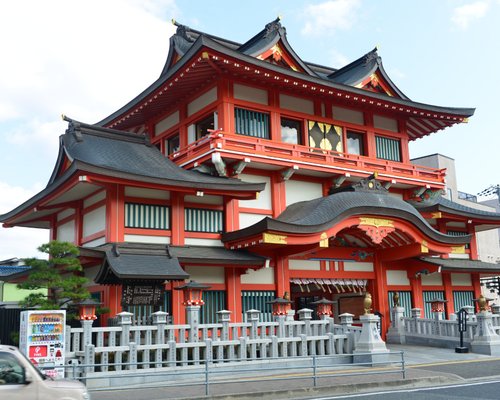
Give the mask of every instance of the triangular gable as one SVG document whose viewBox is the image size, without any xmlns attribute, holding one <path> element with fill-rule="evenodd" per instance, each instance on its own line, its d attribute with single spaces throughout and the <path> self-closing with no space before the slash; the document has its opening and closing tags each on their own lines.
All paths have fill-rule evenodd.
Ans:
<svg viewBox="0 0 500 400">
<path fill-rule="evenodd" d="M 284 48 L 283 43 L 282 45 L 281 41 L 257 56 L 258 59 L 269 62 L 276 65 L 296 71 L 304 72 L 303 70 L 294 59 Z"/>
<path fill-rule="evenodd" d="M 393 97 L 409 100 L 409 98 L 397 87 L 384 70 L 381 57 L 377 54 L 377 48 L 375 48 L 363 56 L 329 75 L 328 78 L 335 82 L 366 90 L 373 92 L 380 93 Z"/>
</svg>

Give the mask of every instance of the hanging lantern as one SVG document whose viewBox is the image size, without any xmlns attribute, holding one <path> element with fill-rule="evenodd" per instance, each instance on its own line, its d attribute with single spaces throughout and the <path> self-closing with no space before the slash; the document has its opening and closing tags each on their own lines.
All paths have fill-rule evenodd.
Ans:
<svg viewBox="0 0 500 400">
<path fill-rule="evenodd" d="M 426 302 L 431 304 L 431 311 L 436 313 L 439 312 L 445 312 L 445 304 L 447 301 L 447 300 L 440 298 L 436 298 Z"/>
<path fill-rule="evenodd" d="M 287 310 L 288 312 L 291 302 L 292 301 L 282 298 L 278 297 L 271 301 L 267 302 L 268 304 L 272 304 L 272 314 L 276 316 L 278 316 L 283 315 L 283 316 L 287 315 Z"/>
<path fill-rule="evenodd" d="M 96 312 L 96 307 L 102 304 L 92 299 L 87 299 L 77 304 L 79 312 L 79 319 L 83 321 L 84 320 L 95 320 L 97 319 Z"/>
<path fill-rule="evenodd" d="M 211 286 L 198 283 L 194 281 L 190 281 L 190 282 L 184 285 L 174 288 L 177 290 L 182 290 L 184 294 L 184 300 L 183 305 L 188 306 L 201 306 L 205 303 L 202 299 L 202 294 L 204 289 L 210 288 Z"/>
<path fill-rule="evenodd" d="M 312 305 L 317 305 L 317 309 L 316 312 L 318 316 L 331 316 L 332 314 L 332 305 L 336 302 L 323 298 L 319 300 L 314 302 L 309 303 Z"/>
</svg>

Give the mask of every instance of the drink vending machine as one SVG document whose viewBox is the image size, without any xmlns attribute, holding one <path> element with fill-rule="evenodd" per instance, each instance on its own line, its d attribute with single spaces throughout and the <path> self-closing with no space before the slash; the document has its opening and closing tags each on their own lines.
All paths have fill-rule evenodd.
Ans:
<svg viewBox="0 0 500 400">
<path fill-rule="evenodd" d="M 65 350 L 65 334 L 66 314 L 66 310 L 54 310 L 44 311 L 24 311 L 21 313 L 20 332 L 20 349 L 30 360 L 34 365 L 39 367 L 45 375 L 55 378 L 64 378 Z"/>
</svg>

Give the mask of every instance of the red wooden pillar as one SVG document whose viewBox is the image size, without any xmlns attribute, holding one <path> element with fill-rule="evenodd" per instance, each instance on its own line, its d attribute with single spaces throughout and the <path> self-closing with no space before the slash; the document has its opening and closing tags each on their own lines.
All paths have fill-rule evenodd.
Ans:
<svg viewBox="0 0 500 400">
<path fill-rule="evenodd" d="M 373 283 L 373 291 L 372 295 L 374 298 L 373 307 L 373 311 L 378 311 L 383 314 L 384 318 L 382 318 L 381 323 L 381 330 L 382 338 L 385 338 L 385 334 L 389 326 L 390 320 L 390 311 L 388 301 L 388 296 L 386 276 L 386 270 L 382 262 L 379 261 L 376 253 L 374 259 L 374 265 L 375 279 Z"/>
<path fill-rule="evenodd" d="M 239 269 L 232 267 L 228 267 L 230 268 L 225 268 L 225 280 L 226 284 L 227 304 L 227 309 L 232 312 L 232 322 L 242 322 L 242 313 L 241 290 L 241 282 L 240 278 L 241 274 Z"/>
<path fill-rule="evenodd" d="M 184 229 L 185 225 L 184 216 L 184 203 L 183 194 L 179 193 L 172 192 L 171 195 L 171 245 L 184 245 Z"/>
<path fill-rule="evenodd" d="M 481 294 L 480 278 L 480 274 L 478 273 L 473 273 L 471 274 L 471 278 L 474 294 L 474 298 L 477 299 L 478 299 Z"/>
<path fill-rule="evenodd" d="M 186 320 L 185 317 L 185 312 L 183 304 L 183 294 L 182 290 L 175 290 L 175 288 L 179 286 L 184 285 L 184 282 L 180 281 L 181 282 L 171 282 L 170 286 L 172 303 L 171 307 L 171 313 L 172 319 L 174 324 L 184 324 Z"/>
<path fill-rule="evenodd" d="M 443 273 L 442 276 L 444 290 L 445 294 L 445 298 L 447 301 L 445 304 L 446 315 L 448 318 L 450 314 L 454 312 L 454 302 L 452 286 L 451 278 L 451 274 L 447 273 Z"/>
<path fill-rule="evenodd" d="M 365 155 L 371 157 L 376 158 L 376 150 L 375 135 L 373 125 L 373 114 L 370 112 L 365 112 L 364 115 L 366 129 L 366 146 Z"/>
<path fill-rule="evenodd" d="M 269 104 L 272 108 L 272 111 L 270 113 L 270 139 L 274 141 L 281 142 L 281 123 L 279 103 L 279 91 L 272 89 L 274 90 L 270 90 L 268 96 Z"/>
<path fill-rule="evenodd" d="M 217 107 L 218 119 L 218 129 L 222 128 L 223 132 L 234 133 L 234 109 L 232 101 L 233 95 L 232 84 L 229 80 L 225 79 L 221 79 L 218 83 L 217 87 L 219 103 Z"/>
<path fill-rule="evenodd" d="M 479 259 L 478 255 L 478 251 L 477 240 L 474 225 L 470 224 L 468 226 L 468 233 L 472 235 L 470 243 L 469 252 L 470 250 L 470 259 L 473 260 L 477 260 Z"/>
<path fill-rule="evenodd" d="M 224 228 L 225 232 L 231 232 L 239 229 L 239 200 L 230 199 L 225 197 L 224 200 L 225 217 L 224 220 Z"/>
<path fill-rule="evenodd" d="M 106 238 L 107 242 L 124 242 L 124 221 L 125 217 L 124 210 L 124 192 L 123 187 L 117 185 L 111 185 L 107 187 L 106 206 L 107 223 L 106 224 Z"/>
<path fill-rule="evenodd" d="M 79 246 L 82 245 L 83 227 L 83 201 L 78 201 L 76 206 L 75 207 L 75 245 Z"/>
<path fill-rule="evenodd" d="M 110 285 L 105 288 L 103 294 L 104 297 L 103 301 L 108 307 L 110 311 L 109 315 L 113 317 L 122 311 L 121 300 L 121 285 Z"/>
<path fill-rule="evenodd" d="M 275 218 L 281 214 L 285 210 L 286 206 L 286 194 L 285 181 L 281 180 L 281 176 L 279 173 L 271 174 L 271 193 L 272 205 L 273 217 Z"/>
<path fill-rule="evenodd" d="M 284 257 L 278 256 L 275 259 L 275 268 L 274 272 L 275 274 L 276 292 L 276 297 L 283 297 L 285 292 L 290 293 L 290 284 L 288 264 L 288 259 Z"/>
<path fill-rule="evenodd" d="M 415 275 L 414 274 L 409 272 L 408 277 L 410 281 L 411 288 L 412 302 L 412 308 L 418 308 L 422 310 L 423 313 L 424 308 L 422 288 L 421 280 L 420 277 L 415 277 Z"/>
</svg>

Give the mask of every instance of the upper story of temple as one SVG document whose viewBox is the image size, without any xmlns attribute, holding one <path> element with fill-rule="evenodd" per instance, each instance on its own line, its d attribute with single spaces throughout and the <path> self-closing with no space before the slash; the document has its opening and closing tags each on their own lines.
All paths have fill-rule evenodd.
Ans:
<svg viewBox="0 0 500 400">
<path fill-rule="evenodd" d="M 320 181 L 327 186 L 337 187 L 355 182 L 375 172 L 384 185 L 408 200 L 419 198 L 426 189 L 429 196 L 446 188 L 446 170 L 416 165 L 410 162 L 408 143 L 467 120 L 474 113 L 474 109 L 437 106 L 412 101 L 395 85 L 386 72 L 376 48 L 340 69 L 304 62 L 288 43 L 285 29 L 278 19 L 266 25 L 264 29 L 242 44 L 194 30 L 176 23 L 177 31 L 170 39 L 169 53 L 161 75 L 154 83 L 123 107 L 100 122 L 101 126 L 147 135 L 162 152 L 181 167 L 221 176 L 236 176 L 242 173 L 272 174 L 285 181 L 291 178 Z"/>
</svg>

